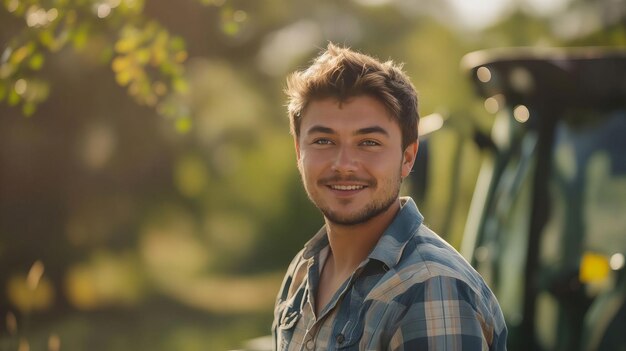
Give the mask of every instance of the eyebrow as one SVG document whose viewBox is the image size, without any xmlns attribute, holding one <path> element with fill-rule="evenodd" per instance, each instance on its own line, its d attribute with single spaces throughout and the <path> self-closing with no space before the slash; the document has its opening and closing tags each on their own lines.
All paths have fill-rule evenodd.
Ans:
<svg viewBox="0 0 626 351">
<path fill-rule="evenodd" d="M 382 134 L 389 137 L 389 133 L 383 128 L 378 126 L 372 126 L 370 127 L 362 128 L 358 130 L 354 133 L 355 135 L 374 134 Z"/>
<path fill-rule="evenodd" d="M 372 127 L 367 127 L 356 130 L 353 134 L 355 135 L 376 134 L 381 134 L 389 137 L 389 133 L 383 128 L 379 126 L 370 126 Z M 335 130 L 331 128 L 318 125 L 315 125 L 307 130 L 307 134 L 321 133 L 326 134 L 336 134 Z"/>
<path fill-rule="evenodd" d="M 321 133 L 326 134 L 335 134 L 335 131 L 331 128 L 326 127 L 318 125 L 315 125 L 313 126 L 307 130 L 307 134 Z"/>
</svg>

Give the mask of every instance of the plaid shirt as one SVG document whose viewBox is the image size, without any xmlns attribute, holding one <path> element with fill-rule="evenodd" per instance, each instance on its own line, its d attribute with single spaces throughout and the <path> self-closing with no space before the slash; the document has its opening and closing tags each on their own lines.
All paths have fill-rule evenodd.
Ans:
<svg viewBox="0 0 626 351">
<path fill-rule="evenodd" d="M 317 318 L 314 312 L 315 297 L 320 278 L 320 271 L 329 250 L 325 227 L 321 229 L 306 245 L 290 264 L 276 302 L 273 327 L 274 349 L 283 351 L 308 350 L 506 350 L 506 326 L 497 300 L 480 276 L 455 250 L 436 234 L 422 224 L 423 218 L 412 199 L 403 197 L 401 210 L 367 258 L 343 284 Z"/>
</svg>

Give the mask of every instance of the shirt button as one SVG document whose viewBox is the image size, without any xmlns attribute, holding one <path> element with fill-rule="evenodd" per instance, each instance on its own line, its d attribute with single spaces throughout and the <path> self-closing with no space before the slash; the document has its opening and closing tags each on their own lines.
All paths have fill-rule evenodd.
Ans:
<svg viewBox="0 0 626 351">
<path fill-rule="evenodd" d="M 342 344 L 345 340 L 345 336 L 342 334 L 338 334 L 336 337 L 336 339 L 337 343 Z"/>
<path fill-rule="evenodd" d="M 313 344 L 315 344 L 313 339 L 309 339 L 306 343 L 306 348 L 309 350 L 313 350 L 315 345 Z"/>
</svg>

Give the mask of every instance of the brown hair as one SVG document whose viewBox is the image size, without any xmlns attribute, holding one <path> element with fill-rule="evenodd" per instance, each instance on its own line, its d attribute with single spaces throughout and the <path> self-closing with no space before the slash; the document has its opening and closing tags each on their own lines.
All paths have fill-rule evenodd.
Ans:
<svg viewBox="0 0 626 351">
<path fill-rule="evenodd" d="M 379 100 L 393 117 L 397 119 L 402 133 L 402 146 L 403 150 L 418 139 L 418 123 L 419 119 L 417 94 L 409 78 L 402 70 L 402 66 L 389 61 L 383 63 L 372 57 L 329 43 L 327 49 L 314 59 L 310 67 L 302 71 L 296 71 L 287 78 L 287 87 L 285 91 L 288 97 L 288 111 L 290 122 L 291 132 L 294 136 L 299 137 L 302 116 L 309 103 L 314 100 L 332 97 L 342 102 L 352 97 L 363 95 L 369 95 Z"/>
</svg>

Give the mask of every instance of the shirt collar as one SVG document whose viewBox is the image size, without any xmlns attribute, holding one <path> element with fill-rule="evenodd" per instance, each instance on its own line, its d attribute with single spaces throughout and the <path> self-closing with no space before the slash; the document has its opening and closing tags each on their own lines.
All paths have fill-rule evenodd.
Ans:
<svg viewBox="0 0 626 351">
<path fill-rule="evenodd" d="M 416 231 L 423 221 L 423 217 L 419 211 L 414 201 L 409 197 L 401 197 L 401 208 L 397 215 L 389 226 L 385 231 L 368 257 L 382 262 L 390 268 L 394 267 L 400 259 L 405 246 Z M 308 259 L 312 258 L 324 248 L 328 246 L 328 240 L 325 225 L 304 245 L 303 258 Z"/>
<path fill-rule="evenodd" d="M 414 235 L 418 227 L 423 223 L 423 218 L 412 198 L 408 197 L 401 197 L 401 208 L 397 215 L 389 226 L 385 231 L 368 257 L 380 261 L 390 268 L 393 268 L 399 261 L 402 255 L 405 246 Z"/>
<path fill-rule="evenodd" d="M 305 259 L 309 259 L 313 257 L 323 249 L 329 245 L 328 236 L 327 238 L 326 224 L 304 245 L 303 258 Z"/>
</svg>

